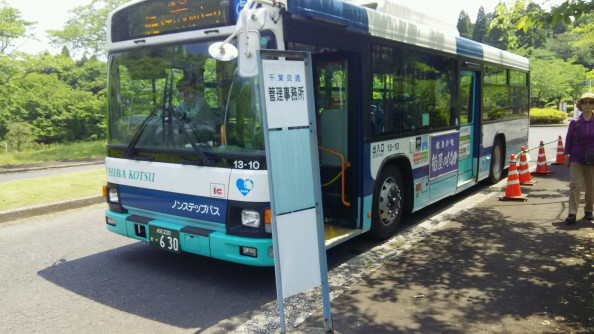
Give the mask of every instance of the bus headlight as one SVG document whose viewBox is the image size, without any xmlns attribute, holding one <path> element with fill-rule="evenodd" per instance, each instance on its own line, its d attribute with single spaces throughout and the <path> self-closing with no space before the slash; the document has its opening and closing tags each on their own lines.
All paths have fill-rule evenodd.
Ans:
<svg viewBox="0 0 594 334">
<path fill-rule="evenodd" d="M 118 190 L 113 188 L 109 188 L 108 193 L 108 201 L 114 203 L 119 203 L 119 197 Z"/>
<path fill-rule="evenodd" d="M 260 224 L 260 215 L 258 211 L 245 209 L 242 212 L 241 217 L 242 225 L 253 228 L 259 228 Z"/>
</svg>

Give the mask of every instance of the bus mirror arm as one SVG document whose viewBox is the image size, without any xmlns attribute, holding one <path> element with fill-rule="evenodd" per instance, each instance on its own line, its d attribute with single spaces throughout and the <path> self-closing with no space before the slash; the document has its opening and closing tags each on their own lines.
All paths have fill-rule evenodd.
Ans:
<svg viewBox="0 0 594 334">
<path fill-rule="evenodd" d="M 260 48 L 260 37 L 259 30 L 265 26 L 268 14 L 276 13 L 277 14 L 282 13 L 286 7 L 286 0 L 249 0 L 240 12 L 240 18 L 237 23 L 235 31 L 226 39 L 222 42 L 213 43 L 209 48 L 209 54 L 214 58 L 221 61 L 229 61 L 238 58 L 239 66 L 239 75 L 242 77 L 253 77 L 258 75 L 258 66 L 256 54 Z M 237 48 L 229 43 L 237 36 Z M 261 4 L 271 8 L 257 8 L 256 4 Z M 275 7 L 274 11 L 269 10 L 273 7 Z M 274 15 L 270 18 L 274 19 Z"/>
</svg>

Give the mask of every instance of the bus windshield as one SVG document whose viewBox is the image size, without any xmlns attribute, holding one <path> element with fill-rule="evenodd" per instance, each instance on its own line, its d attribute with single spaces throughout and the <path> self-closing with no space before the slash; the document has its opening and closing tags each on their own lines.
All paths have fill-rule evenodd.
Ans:
<svg viewBox="0 0 594 334">
<path fill-rule="evenodd" d="M 130 50 L 109 55 L 109 133 L 108 144 L 125 147 L 127 157 L 129 152 L 172 151 L 183 151 L 204 158 L 206 154 L 227 153 L 264 154 L 264 144 L 257 78 L 242 78 L 237 73 L 237 63 L 217 61 L 208 55 L 208 48 L 213 41 Z"/>
</svg>

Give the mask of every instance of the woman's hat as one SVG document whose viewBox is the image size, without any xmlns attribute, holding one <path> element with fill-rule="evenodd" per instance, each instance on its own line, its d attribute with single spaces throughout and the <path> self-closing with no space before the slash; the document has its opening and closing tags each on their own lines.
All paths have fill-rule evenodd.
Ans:
<svg viewBox="0 0 594 334">
<path fill-rule="evenodd" d="M 580 111 L 582 110 L 581 105 L 582 101 L 586 99 L 593 100 L 594 100 L 594 93 L 590 92 L 585 92 L 587 93 L 583 93 L 580 98 L 579 98 L 577 102 L 577 106 Z"/>
</svg>

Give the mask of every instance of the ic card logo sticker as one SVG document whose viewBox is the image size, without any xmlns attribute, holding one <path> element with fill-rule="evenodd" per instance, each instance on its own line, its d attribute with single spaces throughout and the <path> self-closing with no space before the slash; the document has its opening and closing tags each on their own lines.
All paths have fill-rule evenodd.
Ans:
<svg viewBox="0 0 594 334">
<path fill-rule="evenodd" d="M 211 197 L 220 198 L 224 198 L 225 196 L 225 185 L 221 184 L 217 184 L 211 183 L 211 191 L 210 195 Z"/>
<path fill-rule="evenodd" d="M 242 194 L 244 196 L 245 196 L 252 190 L 254 186 L 254 182 L 252 180 L 248 179 L 239 179 L 236 181 L 236 185 L 238 189 Z"/>
</svg>

